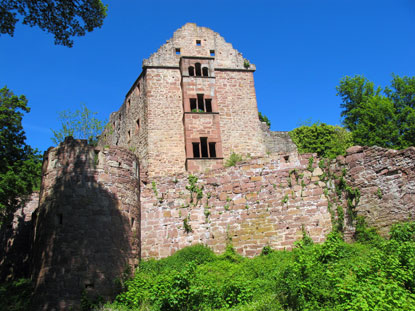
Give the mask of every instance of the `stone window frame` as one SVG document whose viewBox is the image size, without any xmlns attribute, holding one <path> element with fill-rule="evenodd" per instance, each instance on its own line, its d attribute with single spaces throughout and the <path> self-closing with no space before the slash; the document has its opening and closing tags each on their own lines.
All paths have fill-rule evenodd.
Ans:
<svg viewBox="0 0 415 311">
<path fill-rule="evenodd" d="M 188 108 L 190 112 L 195 113 L 214 113 L 213 108 L 213 100 L 210 96 L 206 96 L 202 93 L 198 93 L 197 95 L 196 93 L 196 99 L 195 97 L 189 98 L 188 104 Z M 198 111 L 193 111 L 196 110 Z"/>
<path fill-rule="evenodd" d="M 221 159 L 217 157 L 217 148 L 218 142 L 215 140 L 210 140 L 209 137 L 199 137 L 199 140 L 193 139 L 191 142 L 192 147 L 191 154 L 194 156 L 190 159 Z M 203 145 L 205 145 L 206 151 L 203 150 Z M 213 150 L 214 156 L 211 156 L 212 152 Z M 205 154 L 206 156 L 203 155 Z M 200 156 L 195 156 L 198 155 Z"/>
</svg>

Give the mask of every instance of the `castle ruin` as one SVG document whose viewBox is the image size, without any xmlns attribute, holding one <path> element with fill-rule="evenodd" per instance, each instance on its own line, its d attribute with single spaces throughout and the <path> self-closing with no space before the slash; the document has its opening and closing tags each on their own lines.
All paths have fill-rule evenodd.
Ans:
<svg viewBox="0 0 415 311">
<path fill-rule="evenodd" d="M 315 154 L 299 154 L 286 132 L 272 132 L 259 120 L 253 77 L 255 66 L 248 61 L 218 34 L 207 28 L 186 24 L 152 56 L 143 62 L 143 71 L 128 92 L 120 109 L 111 114 L 109 123 L 100 137 L 98 147 L 89 146 L 86 141 L 68 138 L 56 148 L 50 148 L 44 155 L 41 192 L 16 213 L 12 233 L 3 242 L 6 251 L 0 257 L 0 278 L 5 279 L 18 276 L 31 277 L 35 285 L 32 310 L 79 310 L 81 296 L 113 298 L 118 289 L 113 280 L 120 277 L 127 267 L 136 268 L 140 259 L 163 258 L 184 247 L 198 243 L 206 244 L 217 253 L 224 251 L 230 240 L 238 253 L 249 257 L 259 255 L 264 245 L 276 249 L 290 249 L 305 230 L 315 242 L 322 242 L 334 224 L 340 220 L 335 211 L 344 210 L 344 215 L 365 215 L 369 224 L 385 234 L 392 223 L 414 219 L 415 197 L 415 147 L 399 151 L 355 146 L 333 161 L 318 159 Z M 336 186 L 341 178 L 353 189 L 359 189 L 360 197 L 351 198 Z M 233 167 L 224 167 L 224 161 L 233 152 L 244 155 L 245 160 Z M 346 239 L 353 235 L 353 219 L 346 216 L 342 224 Z"/>
</svg>

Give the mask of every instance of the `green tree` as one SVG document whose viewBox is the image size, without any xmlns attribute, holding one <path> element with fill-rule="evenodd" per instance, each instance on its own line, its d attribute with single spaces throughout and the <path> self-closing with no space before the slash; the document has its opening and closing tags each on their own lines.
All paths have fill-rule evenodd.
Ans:
<svg viewBox="0 0 415 311">
<path fill-rule="evenodd" d="M 348 77 L 344 77 L 337 88 L 338 94 L 342 99 L 341 109 L 343 108 L 341 114 L 344 126 L 352 132 L 354 144 L 373 146 L 374 145 L 389 148 L 404 148 L 415 145 L 415 77 L 401 77 L 394 75 L 391 84 L 391 88 L 387 87 L 383 89 L 376 86 L 363 76 Z"/>
<path fill-rule="evenodd" d="M 52 130 L 54 136 L 52 140 L 54 144 L 58 145 L 59 143 L 64 141 L 65 137 L 71 136 L 77 139 L 87 139 L 89 143 L 93 145 L 97 143 L 97 136 L 101 133 L 104 128 L 104 121 L 100 120 L 96 118 L 97 112 L 93 112 L 87 108 L 85 104 L 82 103 L 80 109 L 75 110 L 74 112 L 67 110 L 59 112 L 59 119 L 63 128 L 57 131 Z"/>
<path fill-rule="evenodd" d="M 0 0 L 0 34 L 14 35 L 15 26 L 19 19 L 23 17 L 23 24 L 31 26 L 37 26 L 41 29 L 54 35 L 56 44 L 72 47 L 73 43 L 71 37 L 78 36 L 84 36 L 87 31 L 90 32 L 97 28 L 101 27 L 106 16 L 107 6 L 103 4 L 100 0 L 79 0 L 75 1 L 65 0 Z"/>
<path fill-rule="evenodd" d="M 289 132 L 291 138 L 301 153 L 316 153 L 320 157 L 334 158 L 339 155 L 344 155 L 347 148 L 353 145 L 352 140 L 352 134 L 345 129 L 339 126 L 328 125 L 324 123 L 317 122 L 309 126 L 303 125 Z"/>
<path fill-rule="evenodd" d="M 27 105 L 27 100 L 24 95 L 20 96 L 15 96 L 6 86 L 0 90 L 0 164 L 0 225 L 10 216 L 23 201 L 25 195 L 29 194 L 40 185 L 41 167 L 41 158 L 38 152 L 30 147 L 25 142 L 26 137 L 21 124 L 23 113 L 27 113 L 31 110 Z"/>
</svg>

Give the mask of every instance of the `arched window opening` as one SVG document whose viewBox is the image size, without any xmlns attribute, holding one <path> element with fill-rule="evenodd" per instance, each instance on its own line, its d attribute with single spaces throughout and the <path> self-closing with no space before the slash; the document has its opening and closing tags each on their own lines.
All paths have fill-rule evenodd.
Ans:
<svg viewBox="0 0 415 311">
<path fill-rule="evenodd" d="M 203 67 L 202 70 L 203 75 L 204 77 L 208 77 L 208 68 L 207 67 Z"/>
<path fill-rule="evenodd" d="M 189 74 L 189 76 L 194 76 L 195 75 L 194 71 L 194 67 L 193 66 L 189 66 L 188 68 Z"/>
<path fill-rule="evenodd" d="M 200 63 L 196 63 L 195 66 L 196 72 L 196 76 L 201 76 L 201 65 Z"/>
</svg>

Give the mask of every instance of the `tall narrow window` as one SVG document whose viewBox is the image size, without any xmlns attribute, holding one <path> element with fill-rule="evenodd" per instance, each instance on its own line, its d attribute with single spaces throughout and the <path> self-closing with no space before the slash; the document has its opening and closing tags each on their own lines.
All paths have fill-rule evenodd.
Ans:
<svg viewBox="0 0 415 311">
<path fill-rule="evenodd" d="M 200 138 L 201 144 L 201 152 L 202 158 L 207 158 L 209 157 L 208 152 L 208 148 L 207 139 L 206 137 L 202 137 Z"/>
<path fill-rule="evenodd" d="M 201 40 L 196 40 L 196 46 L 201 46 Z"/>
<path fill-rule="evenodd" d="M 210 50 L 210 56 L 215 56 L 215 50 Z"/>
<path fill-rule="evenodd" d="M 201 65 L 200 63 L 196 63 L 195 66 L 196 76 L 201 76 Z"/>
<path fill-rule="evenodd" d="M 180 55 L 181 53 L 180 48 L 177 48 L 175 49 L 176 55 Z"/>
<path fill-rule="evenodd" d="M 214 142 L 210 142 L 209 145 L 209 152 L 210 158 L 216 158 L 216 143 Z"/>
<path fill-rule="evenodd" d="M 212 112 L 212 100 L 210 99 L 205 99 L 206 112 Z"/>
<path fill-rule="evenodd" d="M 197 94 L 197 99 L 198 107 L 197 107 L 199 111 L 197 112 L 201 111 L 205 111 L 204 108 L 204 100 L 203 96 L 205 95 L 202 94 Z"/>
<path fill-rule="evenodd" d="M 190 111 L 195 111 L 197 108 L 197 103 L 195 98 L 191 98 L 190 101 Z"/>
<path fill-rule="evenodd" d="M 195 71 L 193 66 L 189 66 L 188 68 L 189 74 L 189 76 L 194 76 L 195 74 L 195 72 L 193 71 Z"/>
<path fill-rule="evenodd" d="M 208 68 L 207 67 L 203 67 L 202 70 L 203 75 L 204 77 L 208 77 Z"/>
<path fill-rule="evenodd" d="M 199 143 L 192 143 L 193 151 L 193 157 L 196 158 L 200 158 L 200 156 Z"/>
<path fill-rule="evenodd" d="M 131 131 L 129 130 L 128 129 L 127 136 L 128 141 L 130 141 L 131 137 Z"/>
<path fill-rule="evenodd" d="M 140 128 L 140 121 L 138 118 L 136 121 L 136 132 L 138 132 Z"/>
<path fill-rule="evenodd" d="M 130 108 L 131 101 L 132 100 L 128 99 L 127 104 L 127 110 L 131 109 Z"/>
</svg>

